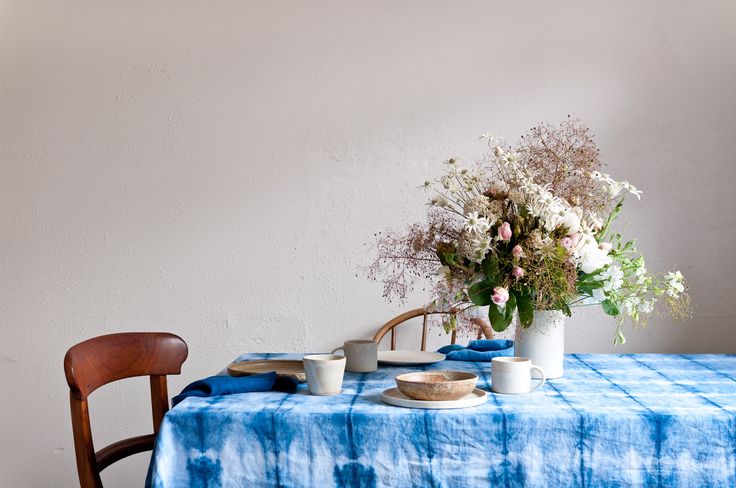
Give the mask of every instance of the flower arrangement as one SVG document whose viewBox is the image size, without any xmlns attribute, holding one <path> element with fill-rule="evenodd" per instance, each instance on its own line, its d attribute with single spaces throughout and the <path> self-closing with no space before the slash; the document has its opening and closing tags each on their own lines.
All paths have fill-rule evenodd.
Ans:
<svg viewBox="0 0 736 488">
<path fill-rule="evenodd" d="M 442 176 L 423 185 L 430 194 L 427 223 L 413 225 L 403 234 L 380 234 L 377 243 L 378 257 L 369 270 L 372 277 L 383 276 L 384 296 L 405 298 L 417 280 L 438 276 L 434 289 L 435 298 L 429 308 L 450 312 L 442 322 L 447 331 L 458 326 L 458 317 L 469 325 L 473 323 L 466 312 L 479 306 L 489 306 L 489 319 L 494 330 L 504 331 L 517 313 L 521 328 L 531 326 L 535 310 L 560 310 L 569 316 L 573 307 L 600 305 L 605 313 L 618 319 L 614 343 L 625 343 L 622 325 L 627 317 L 634 325 L 644 325 L 658 303 L 665 302 L 676 319 L 689 314 L 689 300 L 683 275 L 677 270 L 663 275 L 650 273 L 633 240 L 626 240 L 611 228 L 627 196 L 641 198 L 642 192 L 626 181 L 618 181 L 601 171 L 599 152 L 587 128 L 578 121 L 569 119 L 558 126 L 544 124 L 531 129 L 514 148 L 489 134 L 481 137 L 487 141 L 490 151 L 484 158 L 465 168 L 457 159 L 448 159 Z"/>
</svg>

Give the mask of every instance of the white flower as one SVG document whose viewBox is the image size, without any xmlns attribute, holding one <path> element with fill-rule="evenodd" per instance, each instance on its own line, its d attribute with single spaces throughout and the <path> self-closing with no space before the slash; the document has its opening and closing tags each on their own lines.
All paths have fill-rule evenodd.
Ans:
<svg viewBox="0 0 736 488">
<path fill-rule="evenodd" d="M 471 244 L 473 245 L 476 259 L 477 262 L 481 262 L 491 247 L 492 241 L 487 237 L 480 237 L 472 240 Z"/>
<path fill-rule="evenodd" d="M 490 225 L 489 221 L 485 218 L 479 216 L 478 212 L 471 212 L 467 217 L 465 228 L 468 232 L 479 234 L 484 234 L 490 230 Z"/>
<path fill-rule="evenodd" d="M 574 209 L 566 209 L 560 210 L 557 214 L 549 216 L 549 220 L 553 229 L 560 228 L 560 227 L 568 229 L 567 235 L 577 234 L 580 230 L 581 222 L 579 207 Z"/>
<path fill-rule="evenodd" d="M 600 275 L 600 276 L 603 281 L 603 290 L 608 292 L 609 291 L 616 291 L 622 286 L 624 274 L 620 267 L 613 265 L 605 269 Z"/>
<path fill-rule="evenodd" d="M 494 153 L 496 157 L 500 157 L 504 155 L 504 151 L 503 148 L 499 145 L 494 148 Z"/>
<path fill-rule="evenodd" d="M 668 288 L 666 293 L 673 298 L 677 298 L 679 294 L 684 293 L 684 277 L 679 270 L 674 272 L 669 272 L 665 277 L 666 280 L 668 280 Z"/>
<path fill-rule="evenodd" d="M 643 192 L 632 185 L 627 181 L 619 182 L 613 179 L 607 174 L 595 171 L 590 174 L 590 178 L 596 181 L 603 183 L 610 198 L 615 198 L 621 194 L 621 192 L 625 190 L 634 195 L 639 199 Z"/>
<path fill-rule="evenodd" d="M 655 300 L 653 299 L 648 301 L 645 300 L 640 303 L 638 307 L 639 312 L 647 314 L 652 312 L 654 308 Z"/>
<path fill-rule="evenodd" d="M 491 239 L 486 235 L 480 235 L 472 233 L 464 235 L 461 239 L 459 249 L 461 254 L 468 259 L 474 262 L 478 263 L 482 262 L 492 245 Z"/>
<path fill-rule="evenodd" d="M 635 316 L 641 303 L 641 299 L 636 296 L 629 296 L 623 301 L 622 305 L 627 315 L 631 316 Z"/>
<path fill-rule="evenodd" d="M 641 198 L 642 191 L 637 189 L 634 185 L 632 185 L 627 181 L 623 181 L 622 184 L 624 188 L 625 189 L 630 193 L 634 195 L 639 199 Z"/>
<path fill-rule="evenodd" d="M 608 251 L 599 248 L 598 244 L 592 234 L 588 233 L 580 236 L 575 248 L 573 255 L 577 264 L 584 273 L 591 273 L 612 263 L 612 259 L 608 255 Z"/>
<path fill-rule="evenodd" d="M 607 298 L 604 292 L 601 288 L 597 288 L 593 290 L 592 295 L 584 299 L 581 303 L 584 305 L 594 305 L 599 304 Z"/>
<path fill-rule="evenodd" d="M 647 278 L 647 271 L 646 266 L 642 265 L 638 267 L 637 267 L 635 271 L 635 275 L 637 278 L 637 282 L 635 282 L 639 285 L 643 285 L 646 282 Z"/>
<path fill-rule="evenodd" d="M 485 139 L 489 141 L 489 144 L 501 142 L 501 139 L 490 133 L 484 133 L 479 136 L 479 140 L 481 140 Z"/>
</svg>

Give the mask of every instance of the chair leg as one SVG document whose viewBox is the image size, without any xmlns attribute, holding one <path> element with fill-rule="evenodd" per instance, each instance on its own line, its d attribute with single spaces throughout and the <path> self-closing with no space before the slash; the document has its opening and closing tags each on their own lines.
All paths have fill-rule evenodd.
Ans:
<svg viewBox="0 0 736 488">
<path fill-rule="evenodd" d="M 478 331 L 477 338 L 479 339 L 483 338 L 483 336 L 487 339 L 493 339 L 493 332 L 492 328 L 488 325 L 489 324 L 480 318 L 476 317 L 470 320 L 478 327 Z"/>
<path fill-rule="evenodd" d="M 424 313 L 423 320 L 422 334 L 421 343 L 421 351 L 426 351 L 426 346 L 428 330 L 428 323 L 427 319 L 428 315 Z"/>
<path fill-rule="evenodd" d="M 92 437 L 88 406 L 86 398 L 80 399 L 70 393 L 70 404 L 77 469 L 81 488 L 102 488 L 102 483 L 99 475 Z"/>
<path fill-rule="evenodd" d="M 153 422 L 153 428 L 154 434 L 158 433 L 162 421 L 165 414 L 169 409 L 169 403 L 167 387 L 167 377 L 164 375 L 150 375 L 151 398 Z"/>
</svg>

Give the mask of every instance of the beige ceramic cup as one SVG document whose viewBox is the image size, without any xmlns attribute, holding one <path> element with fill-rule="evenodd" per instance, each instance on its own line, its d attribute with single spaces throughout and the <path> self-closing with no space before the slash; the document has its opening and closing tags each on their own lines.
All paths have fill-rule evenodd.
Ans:
<svg viewBox="0 0 736 488">
<path fill-rule="evenodd" d="M 342 356 L 327 354 L 317 354 L 303 357 L 303 363 L 307 379 L 309 393 L 313 395 L 319 395 L 323 396 L 336 395 L 341 392 L 346 362 L 346 359 Z"/>
<path fill-rule="evenodd" d="M 377 370 L 377 358 L 378 344 L 372 340 L 348 340 L 341 346 L 332 350 L 332 354 L 340 350 L 344 351 L 345 357 L 347 361 L 346 366 L 346 371 L 359 373 L 372 372 Z"/>
<path fill-rule="evenodd" d="M 530 359 L 521 357 L 497 357 L 492 359 L 492 364 L 491 368 L 492 376 L 492 391 L 497 393 L 508 394 L 519 394 L 528 393 L 541 387 L 546 381 L 546 376 L 543 369 L 533 364 Z M 541 376 L 541 381 L 532 388 L 531 383 L 532 380 L 531 375 L 532 370 L 539 372 Z"/>
</svg>

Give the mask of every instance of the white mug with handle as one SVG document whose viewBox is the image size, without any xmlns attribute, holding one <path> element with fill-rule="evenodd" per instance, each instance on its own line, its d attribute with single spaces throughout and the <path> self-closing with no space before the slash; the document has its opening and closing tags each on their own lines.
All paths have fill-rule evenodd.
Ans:
<svg viewBox="0 0 736 488">
<path fill-rule="evenodd" d="M 517 357 L 497 357 L 492 359 L 492 391 L 496 393 L 509 394 L 521 394 L 528 393 L 537 389 L 546 383 L 546 374 L 542 368 L 533 364 L 529 358 Z M 534 370 L 538 371 L 541 376 L 541 381 L 532 388 L 531 384 L 532 378 L 530 373 Z"/>
</svg>

